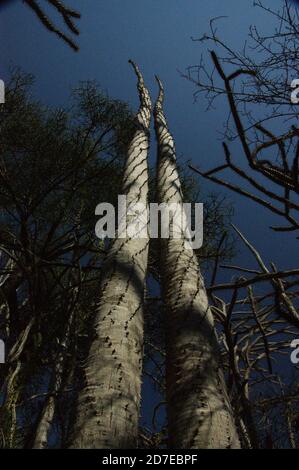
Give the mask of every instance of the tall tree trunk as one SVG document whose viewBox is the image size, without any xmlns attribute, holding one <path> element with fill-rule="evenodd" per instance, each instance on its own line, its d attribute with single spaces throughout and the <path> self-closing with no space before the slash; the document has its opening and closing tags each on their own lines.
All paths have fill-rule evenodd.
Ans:
<svg viewBox="0 0 299 470">
<path fill-rule="evenodd" d="M 8 344 L 7 346 L 11 346 L 15 339 L 19 330 L 18 306 L 17 297 L 17 290 L 22 281 L 22 275 L 20 271 L 17 267 L 15 261 L 9 259 L 6 264 L 5 269 L 9 272 L 5 275 L 0 276 L 0 321 L 5 327 L 5 331 Z"/>
<path fill-rule="evenodd" d="M 136 239 L 129 237 L 121 238 L 117 236 L 110 247 L 101 285 L 101 300 L 94 319 L 94 336 L 84 370 L 85 384 L 79 395 L 76 419 L 71 439 L 71 447 L 80 448 L 135 448 L 137 443 L 140 401 L 143 348 L 143 307 L 148 251 L 148 237 Z M 131 61 L 137 76 L 140 101 L 140 108 L 136 118 L 136 130 L 129 148 L 123 177 L 122 194 L 127 196 L 127 205 L 139 203 L 147 205 L 148 183 L 148 169 L 149 129 L 151 113 L 151 102 L 141 74 L 135 64 Z"/>
<path fill-rule="evenodd" d="M 21 370 L 21 357 L 34 324 L 34 318 L 31 318 L 25 329 L 20 333 L 14 345 L 10 350 L 4 365 L 5 375 L 2 379 L 0 387 L 0 394 L 2 403 L 0 409 L 0 423 L 4 422 L 7 423 L 7 442 L 4 442 L 4 447 L 14 447 L 17 428 L 17 403 L 21 387 L 19 386 L 18 381 Z"/>
<path fill-rule="evenodd" d="M 169 447 L 174 448 L 240 448 L 232 411 L 230 407 L 219 359 L 218 344 L 214 324 L 197 258 L 191 247 L 186 246 L 184 238 L 178 239 L 170 236 L 169 239 L 160 239 L 160 258 L 163 298 L 166 306 L 166 341 L 167 355 L 166 368 L 167 408 L 169 431 Z M 160 91 L 154 112 L 156 133 L 158 144 L 157 193 L 159 203 L 174 203 L 181 204 L 183 200 L 179 176 L 177 170 L 175 148 L 172 136 L 169 132 L 163 110 L 163 86 L 158 78 Z"/>
<path fill-rule="evenodd" d="M 75 306 L 73 305 L 66 327 L 64 336 L 61 340 L 58 352 L 56 355 L 55 362 L 49 386 L 49 393 L 42 406 L 38 419 L 35 431 L 34 440 L 33 438 L 32 448 L 37 449 L 43 449 L 48 447 L 48 440 L 55 413 L 56 405 L 57 395 L 62 392 L 64 385 L 64 379 L 67 374 L 66 368 L 67 364 L 67 354 L 69 351 L 71 340 L 71 336 L 74 331 L 73 326 L 75 315 Z"/>
</svg>

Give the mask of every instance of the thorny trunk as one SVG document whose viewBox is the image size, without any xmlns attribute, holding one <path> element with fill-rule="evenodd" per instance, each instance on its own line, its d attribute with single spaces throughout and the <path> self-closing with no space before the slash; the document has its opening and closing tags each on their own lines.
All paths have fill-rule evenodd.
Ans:
<svg viewBox="0 0 299 470">
<path fill-rule="evenodd" d="M 169 239 L 161 239 L 161 271 L 163 295 L 166 306 L 166 328 L 167 334 L 166 343 L 167 353 L 166 372 L 167 406 L 169 433 L 169 447 L 176 448 L 239 448 L 240 444 L 226 390 L 223 374 L 220 365 L 218 347 L 214 324 L 198 262 L 192 248 L 185 245 L 185 239 L 174 239 L 170 235 Z M 183 200 L 177 168 L 174 142 L 168 130 L 163 110 L 163 86 L 158 78 L 160 90 L 154 113 L 156 133 L 158 144 L 157 195 L 159 203 L 174 203 L 181 204 Z"/>
<path fill-rule="evenodd" d="M 134 448 L 137 444 L 139 412 L 140 406 L 141 378 L 143 350 L 143 305 L 149 240 L 147 235 L 145 238 L 116 238 L 109 249 L 101 287 L 101 300 L 94 319 L 94 336 L 84 369 L 85 383 L 79 395 L 77 413 L 70 447 L 81 448 Z M 140 108 L 136 118 L 137 128 L 128 150 L 122 185 L 122 194 L 127 195 L 127 205 L 138 203 L 147 204 L 148 182 L 148 165 L 147 160 L 149 144 L 149 130 L 151 111 L 150 98 L 138 68 L 132 63 L 138 78 L 138 86 L 140 101 Z"/>
</svg>

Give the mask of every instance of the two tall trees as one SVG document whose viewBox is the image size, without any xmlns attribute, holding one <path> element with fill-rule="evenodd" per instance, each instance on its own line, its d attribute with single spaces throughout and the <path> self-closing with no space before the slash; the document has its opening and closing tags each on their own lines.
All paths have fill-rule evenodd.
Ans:
<svg viewBox="0 0 299 470">
<path fill-rule="evenodd" d="M 119 233 L 109 250 L 101 287 L 101 300 L 94 317 L 94 335 L 84 370 L 85 382 L 79 396 L 74 435 L 70 444 L 75 447 L 121 448 L 137 446 L 142 356 L 142 308 L 146 278 L 148 237 L 119 238 Z M 175 239 L 170 229 L 170 237 L 160 242 L 162 289 L 167 312 L 166 387 L 170 447 L 181 448 L 237 448 L 239 444 L 232 411 L 230 407 L 219 359 L 219 353 L 214 325 L 197 259 L 191 248 L 185 247 L 185 238 Z M 149 142 L 148 137 L 151 112 L 150 98 L 138 68 L 133 63 L 137 75 L 141 107 L 136 118 L 138 128 L 129 147 L 123 178 L 122 192 L 127 198 L 127 205 L 142 203 L 143 207 L 147 206 L 148 179 L 147 156 Z M 163 89 L 159 80 L 160 90 L 154 113 L 158 147 L 157 192 L 158 203 L 175 204 L 181 207 L 183 202 L 172 137 L 168 131 L 163 109 Z M 130 224 L 130 209 L 126 217 Z"/>
<path fill-rule="evenodd" d="M 2 227 L 1 238 L 1 335 L 6 340 L 8 356 L 1 375 L 1 421 L 5 447 L 47 447 L 53 428 L 57 427 L 61 446 L 84 447 L 136 447 L 139 433 L 139 414 L 143 348 L 143 308 L 148 260 L 149 237 L 116 238 L 108 249 L 92 235 L 94 224 L 94 208 L 100 200 L 116 202 L 118 182 L 122 180 L 120 192 L 127 196 L 128 207 L 141 203 L 146 206 L 148 194 L 148 154 L 151 107 L 150 98 L 138 68 L 133 64 L 137 75 L 141 107 L 134 120 L 125 105 L 99 94 L 92 84 L 83 85 L 75 92 L 77 105 L 71 116 L 61 111 L 51 113 L 28 100 L 26 90 L 31 78 L 17 75 L 7 89 L 7 101 L 1 117 L 1 182 Z M 200 426 L 197 440 L 187 440 L 176 429 L 176 420 L 169 419 L 173 445 L 180 446 L 228 446 L 227 431 L 219 432 L 215 440 L 213 425 L 223 413 L 233 423 L 225 398 L 225 389 L 215 389 L 217 371 L 213 367 L 205 374 L 201 370 L 194 386 L 190 388 L 189 375 L 181 387 L 180 396 L 175 397 L 180 375 L 174 374 L 167 384 L 169 403 L 169 417 L 183 415 L 183 427 Z M 178 324 L 174 332 L 185 325 L 185 315 L 190 311 L 194 322 L 193 349 L 197 340 L 206 336 L 200 323 L 202 309 L 198 311 L 197 324 L 193 317 L 196 313 L 188 300 L 178 318 L 171 304 L 167 305 L 167 328 L 173 329 L 172 323 Z M 200 298 L 206 296 L 193 254 L 189 253 L 178 265 L 174 264 L 174 278 L 178 292 L 182 273 L 192 274 L 191 291 L 200 286 Z M 204 383 L 207 377 L 217 399 L 223 395 L 220 410 L 215 408 L 209 416 L 202 404 L 198 408 L 199 386 L 207 393 Z M 160 158 L 157 182 L 158 195 L 172 183 L 169 168 L 179 178 L 173 159 Z M 210 313 L 208 319 L 211 340 L 205 337 L 209 356 L 217 362 L 217 347 Z M 166 128 L 157 129 L 162 112 L 161 94 L 156 106 L 155 119 L 158 138 L 163 148 Z M 179 341 L 177 337 L 175 351 L 167 349 L 168 363 L 178 361 Z M 187 353 L 181 368 L 181 375 L 191 369 Z M 124 172 L 119 171 L 124 148 L 128 148 Z M 190 337 L 186 334 L 190 324 L 186 318 L 186 329 L 182 331 L 186 347 Z M 166 261 L 169 270 L 176 243 L 170 242 L 172 255 Z M 189 407 L 177 406 L 182 395 L 187 399 Z M 187 297 L 187 282 L 179 297 Z M 196 407 L 198 416 L 191 416 L 191 405 Z M 19 130 L 18 141 L 14 138 L 16 124 Z M 127 221 L 136 216 L 127 212 Z M 194 269 L 187 270 L 191 258 Z M 79 381 L 78 367 L 84 377 Z M 77 394 L 76 409 L 74 414 L 74 401 Z M 174 199 L 180 201 L 178 190 Z M 197 356 L 206 348 L 201 346 Z M 201 367 L 200 360 L 194 366 Z"/>
</svg>

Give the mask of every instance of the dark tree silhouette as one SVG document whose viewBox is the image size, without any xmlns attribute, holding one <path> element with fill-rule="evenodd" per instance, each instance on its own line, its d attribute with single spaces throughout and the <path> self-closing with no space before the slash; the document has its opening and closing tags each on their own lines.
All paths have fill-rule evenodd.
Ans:
<svg viewBox="0 0 299 470">
<path fill-rule="evenodd" d="M 74 22 L 75 20 L 80 18 L 81 14 L 73 9 L 66 6 L 65 3 L 58 0 L 42 0 L 43 6 L 36 0 L 23 0 L 34 12 L 46 29 L 55 34 L 61 39 L 69 45 L 74 51 L 78 51 L 79 49 L 78 45 L 74 41 L 71 36 L 72 34 L 79 35 L 79 31 Z M 46 4 L 53 6 L 65 24 L 67 29 L 67 33 L 63 32 L 60 28 L 56 27 L 48 15 L 45 10 Z M 14 0 L 0 0 L 0 7 L 10 4 Z"/>
</svg>

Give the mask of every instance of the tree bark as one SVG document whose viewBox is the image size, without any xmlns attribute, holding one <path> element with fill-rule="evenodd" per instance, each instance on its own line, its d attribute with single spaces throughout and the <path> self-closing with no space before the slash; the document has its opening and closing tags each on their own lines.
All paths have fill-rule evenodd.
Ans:
<svg viewBox="0 0 299 470">
<path fill-rule="evenodd" d="M 136 448 L 137 444 L 143 350 L 143 305 L 148 253 L 148 237 L 136 239 L 128 237 L 122 238 L 116 237 L 109 250 L 101 286 L 101 300 L 94 319 L 94 335 L 84 370 L 85 384 L 79 395 L 76 419 L 70 447 L 81 448 Z M 149 129 L 151 113 L 151 101 L 140 72 L 135 64 L 131 61 L 137 76 L 140 101 L 140 108 L 136 118 L 136 130 L 129 148 L 123 176 L 122 194 L 127 196 L 127 204 L 142 203 L 147 206 L 148 182 L 148 165 L 147 160 L 149 145 Z"/>
<path fill-rule="evenodd" d="M 71 341 L 71 335 L 73 332 L 73 324 L 75 317 L 74 307 L 70 314 L 66 328 L 63 340 L 59 345 L 59 349 L 55 359 L 55 363 L 50 382 L 49 393 L 43 404 L 39 415 L 32 446 L 33 449 L 43 449 L 48 447 L 48 440 L 54 417 L 56 408 L 56 403 L 57 395 L 62 391 L 64 384 L 64 378 L 67 373 L 66 371 L 67 361 L 67 353 L 68 353 Z"/>
<path fill-rule="evenodd" d="M 166 381 L 167 409 L 169 432 L 169 448 L 193 449 L 198 448 L 239 448 L 240 446 L 232 412 L 227 394 L 219 357 L 218 344 L 214 324 L 197 258 L 191 246 L 186 246 L 184 238 L 177 239 L 170 236 L 168 239 L 160 239 L 160 266 L 163 296 L 166 307 Z M 158 203 L 183 203 L 183 198 L 177 166 L 174 141 L 168 129 L 163 110 L 163 85 L 157 77 L 160 91 L 154 112 L 155 126 L 158 144 L 157 195 Z"/>
</svg>

